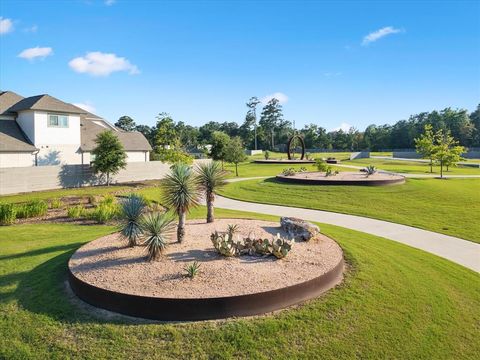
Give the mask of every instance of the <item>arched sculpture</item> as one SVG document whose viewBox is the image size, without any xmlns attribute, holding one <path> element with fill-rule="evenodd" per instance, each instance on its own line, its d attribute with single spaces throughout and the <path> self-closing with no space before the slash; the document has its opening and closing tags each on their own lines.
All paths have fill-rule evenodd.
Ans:
<svg viewBox="0 0 480 360">
<path fill-rule="evenodd" d="M 293 154 L 292 151 L 291 146 L 292 148 L 292 144 L 295 145 L 294 142 L 295 139 L 299 139 L 301 147 L 301 156 L 300 160 L 303 160 L 305 155 L 305 143 L 303 139 L 300 135 L 296 134 L 289 138 L 287 145 L 287 149 L 288 159 L 291 160 L 292 160 L 293 156 L 291 155 Z"/>
</svg>

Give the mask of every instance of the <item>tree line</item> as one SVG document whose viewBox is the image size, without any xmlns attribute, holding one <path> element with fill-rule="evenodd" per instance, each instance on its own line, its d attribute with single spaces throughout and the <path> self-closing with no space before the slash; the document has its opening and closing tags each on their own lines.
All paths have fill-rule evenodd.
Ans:
<svg viewBox="0 0 480 360">
<path fill-rule="evenodd" d="M 273 150 L 286 144 L 290 136 L 296 132 L 302 135 L 307 148 L 330 149 L 350 151 L 366 150 L 377 151 L 384 149 L 398 149 L 415 148 L 415 139 L 422 135 L 426 125 L 431 126 L 434 133 L 440 130 L 447 131 L 464 147 L 480 147 L 480 105 L 471 113 L 464 109 L 456 109 L 448 108 L 438 111 L 424 112 L 410 116 L 407 120 L 401 120 L 392 125 L 369 125 L 364 131 L 360 131 L 353 127 L 346 131 L 342 130 L 328 131 L 320 125 L 313 123 L 306 125 L 300 129 L 294 129 L 292 121 L 284 119 L 282 106 L 278 99 L 273 98 L 259 110 L 260 102 L 257 97 L 252 97 L 246 104 L 247 109 L 244 121 L 240 125 L 236 122 L 217 122 L 211 121 L 199 127 L 188 125 L 181 121 L 176 122 L 166 113 L 160 113 L 157 117 L 157 122 L 155 126 L 139 125 L 129 116 L 122 116 L 114 125 L 126 131 L 138 131 L 143 133 L 154 149 L 181 149 L 186 152 L 191 152 L 213 142 L 215 133 L 221 132 L 232 138 L 237 136 L 246 148 L 253 149 Z"/>
</svg>

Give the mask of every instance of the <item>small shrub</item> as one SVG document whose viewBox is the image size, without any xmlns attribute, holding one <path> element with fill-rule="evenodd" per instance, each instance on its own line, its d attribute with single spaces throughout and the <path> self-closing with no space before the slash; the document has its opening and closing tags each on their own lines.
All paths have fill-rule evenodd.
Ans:
<svg viewBox="0 0 480 360">
<path fill-rule="evenodd" d="M 86 209 L 81 205 L 77 205 L 75 206 L 69 207 L 67 211 L 67 216 L 70 218 L 81 218 L 85 216 L 86 214 Z"/>
<path fill-rule="evenodd" d="M 5 203 L 0 203 L 0 225 L 10 225 L 14 223 L 16 218 L 16 207 L 12 204 Z"/>
<path fill-rule="evenodd" d="M 310 152 L 306 152 L 305 155 L 306 160 L 309 160 L 311 155 L 311 153 Z"/>
<path fill-rule="evenodd" d="M 265 160 L 269 160 L 270 156 L 270 152 L 267 150 L 265 150 L 264 155 Z"/>
<path fill-rule="evenodd" d="M 200 263 L 199 265 L 196 261 L 191 264 L 187 265 L 184 269 L 186 273 L 186 276 L 192 279 L 199 273 Z"/>
<path fill-rule="evenodd" d="M 48 210 L 48 205 L 45 201 L 41 200 L 32 200 L 26 203 L 18 205 L 17 210 L 17 218 L 29 218 L 33 217 L 42 216 L 46 214 Z"/>
<path fill-rule="evenodd" d="M 110 194 L 106 194 L 103 198 L 99 203 L 99 205 L 111 205 L 116 203 L 116 197 Z"/>
<path fill-rule="evenodd" d="M 58 209 L 62 207 L 63 207 L 63 203 L 61 199 L 59 198 L 55 198 L 51 200 L 50 204 L 50 208 L 53 209 Z"/>
<path fill-rule="evenodd" d="M 314 167 L 316 167 L 318 172 L 326 172 L 329 166 L 326 163 L 323 159 L 316 159 L 315 162 Z"/>
<path fill-rule="evenodd" d="M 143 233 L 146 238 L 145 243 L 148 254 L 147 259 L 150 261 L 158 260 L 165 249 L 167 245 L 167 240 L 172 236 L 174 225 L 174 219 L 170 214 L 166 213 L 161 214 L 159 213 L 155 213 L 144 216 L 142 223 L 142 227 Z"/>
<path fill-rule="evenodd" d="M 285 168 L 287 169 L 283 169 L 282 174 L 285 176 L 292 176 L 296 174 L 296 170 L 293 168 Z"/>
<path fill-rule="evenodd" d="M 87 214 L 89 219 L 91 219 L 99 223 L 105 223 L 109 221 L 119 217 L 120 212 L 120 208 L 117 203 L 101 202 L 97 207 Z"/>
<path fill-rule="evenodd" d="M 307 172 L 307 169 L 304 167 L 300 167 L 300 169 L 298 169 L 298 172 L 303 173 L 303 172 Z"/>
</svg>

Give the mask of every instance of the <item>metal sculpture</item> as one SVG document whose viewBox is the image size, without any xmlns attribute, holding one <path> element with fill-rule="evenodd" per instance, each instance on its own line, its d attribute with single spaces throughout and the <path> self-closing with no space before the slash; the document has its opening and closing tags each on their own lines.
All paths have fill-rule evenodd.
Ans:
<svg viewBox="0 0 480 360">
<path fill-rule="evenodd" d="M 295 139 L 299 139 L 301 147 L 301 156 L 300 160 L 303 160 L 305 155 L 305 144 L 304 140 L 300 135 L 296 134 L 292 136 L 291 136 L 287 144 L 287 149 L 288 159 L 291 160 L 293 159 L 294 150 L 292 153 L 292 144 L 295 145 L 294 141 Z"/>
</svg>

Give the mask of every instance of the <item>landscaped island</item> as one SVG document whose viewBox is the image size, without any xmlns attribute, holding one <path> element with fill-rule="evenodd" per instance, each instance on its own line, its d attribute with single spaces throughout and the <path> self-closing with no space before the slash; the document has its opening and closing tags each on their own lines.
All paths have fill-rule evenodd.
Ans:
<svg viewBox="0 0 480 360">
<path fill-rule="evenodd" d="M 296 172 L 295 174 L 289 175 L 280 174 L 276 176 L 277 180 L 284 182 L 315 185 L 356 185 L 377 186 L 401 184 L 405 183 L 405 177 L 397 174 L 393 174 L 377 172 L 371 175 L 367 175 L 361 172 L 340 172 L 334 175 L 330 176 L 323 172 Z"/>
<path fill-rule="evenodd" d="M 279 309 L 318 296 L 341 281 L 343 269 L 343 252 L 334 240 L 318 233 L 310 241 L 297 240 L 284 258 L 278 259 L 267 254 L 252 253 L 239 256 L 226 257 L 217 252 L 212 243 L 212 233 L 223 232 L 232 224 L 236 224 L 235 242 L 247 237 L 268 240 L 279 236 L 287 239 L 289 235 L 278 223 L 255 220 L 224 219 L 211 223 L 197 220 L 189 221 L 184 242 L 169 242 L 161 261 L 145 261 L 146 251 L 142 246 L 126 247 L 124 239 L 117 233 L 105 236 L 86 244 L 75 252 L 69 261 L 70 283 L 75 293 L 85 301 L 100 307 L 130 315 L 163 320 L 195 320 L 259 314 Z M 193 279 L 185 273 L 186 265 L 192 262 L 198 263 L 199 273 Z"/>
</svg>

